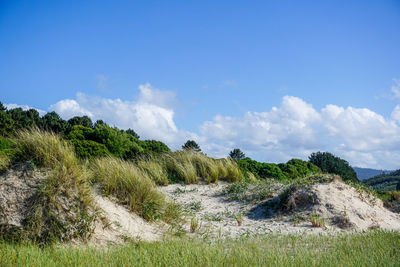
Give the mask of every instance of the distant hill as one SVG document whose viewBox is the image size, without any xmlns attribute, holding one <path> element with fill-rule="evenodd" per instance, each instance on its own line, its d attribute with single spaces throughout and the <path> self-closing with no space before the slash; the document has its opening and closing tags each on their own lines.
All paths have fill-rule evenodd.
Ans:
<svg viewBox="0 0 400 267">
<path fill-rule="evenodd" d="M 372 187 L 377 190 L 385 191 L 389 191 L 396 190 L 396 187 L 400 181 L 400 169 L 395 171 L 394 171 L 387 174 L 383 174 L 375 176 L 371 178 L 364 180 L 363 183 Z"/>
<path fill-rule="evenodd" d="M 353 167 L 354 171 L 356 172 L 357 176 L 360 181 L 373 177 L 378 175 L 385 174 L 392 172 L 392 170 L 380 170 L 368 168 L 365 168 Z"/>
</svg>

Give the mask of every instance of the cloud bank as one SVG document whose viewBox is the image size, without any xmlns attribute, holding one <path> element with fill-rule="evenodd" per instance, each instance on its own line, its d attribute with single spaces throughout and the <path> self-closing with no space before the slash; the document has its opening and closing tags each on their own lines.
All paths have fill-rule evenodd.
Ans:
<svg viewBox="0 0 400 267">
<path fill-rule="evenodd" d="M 144 139 L 156 139 L 164 142 L 174 149 L 178 149 L 188 139 L 195 139 L 207 154 L 218 157 L 226 157 L 232 148 L 240 148 L 249 156 L 261 161 L 272 162 L 283 162 L 294 157 L 305 159 L 314 151 L 329 151 L 348 160 L 352 166 L 370 167 L 390 169 L 399 168 L 400 156 L 400 105 L 396 106 L 388 119 L 383 116 L 365 108 L 343 107 L 330 104 L 319 110 L 315 109 L 311 104 L 298 97 L 292 96 L 284 96 L 279 106 L 270 108 L 267 112 L 246 112 L 242 116 L 234 117 L 216 115 L 210 120 L 200 123 L 198 133 L 189 132 L 179 128 L 174 122 L 174 108 L 177 103 L 174 92 L 156 89 L 147 83 L 139 86 L 139 94 L 130 101 L 89 96 L 79 92 L 74 99 L 64 99 L 50 106 L 50 111 L 54 110 L 65 119 L 75 116 L 87 115 L 93 120 L 102 119 L 108 123 L 123 129 L 132 128 Z M 397 84 L 392 90 L 394 97 L 397 97 Z"/>
</svg>

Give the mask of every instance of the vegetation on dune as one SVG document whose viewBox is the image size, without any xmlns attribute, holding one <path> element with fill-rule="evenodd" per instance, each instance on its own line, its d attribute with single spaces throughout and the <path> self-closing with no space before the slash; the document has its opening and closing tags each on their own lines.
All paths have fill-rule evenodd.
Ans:
<svg viewBox="0 0 400 267">
<path fill-rule="evenodd" d="M 321 173 L 320 169 L 312 163 L 298 159 L 294 159 L 290 160 L 286 163 L 275 164 L 273 163 L 264 163 L 258 162 L 249 158 L 245 158 L 237 161 L 239 166 L 242 170 L 247 171 L 253 173 L 256 177 L 260 179 L 273 178 L 280 180 L 292 180 L 296 178 L 300 178 L 312 175 L 317 175 Z"/>
<path fill-rule="evenodd" d="M 344 181 L 348 181 L 359 182 L 357 175 L 353 168 L 349 165 L 347 161 L 335 156 L 328 152 L 317 152 L 311 154 L 308 161 L 320 168 L 323 172 L 328 173 L 336 174 L 341 176 Z"/>
<path fill-rule="evenodd" d="M 148 220 L 155 220 L 161 218 L 162 211 L 166 204 L 164 197 L 156 188 L 154 183 L 147 173 L 132 163 L 113 157 L 97 158 L 92 162 L 91 167 L 93 175 L 93 181 L 99 183 L 106 194 L 114 195 L 123 204 L 127 205 L 131 210 Z"/>
<path fill-rule="evenodd" d="M 373 231 L 368 233 L 329 235 L 271 235 L 255 238 L 243 238 L 236 240 L 229 240 L 210 243 L 201 241 L 181 239 L 152 243 L 137 243 L 111 247 L 106 250 L 97 248 L 88 248 L 82 249 L 71 247 L 41 248 L 31 245 L 22 245 L 0 244 L 0 261 L 3 266 L 151 266 L 397 266 L 400 261 L 400 234 L 396 232 L 387 232 Z"/>
<path fill-rule="evenodd" d="M 35 195 L 31 200 L 29 204 L 31 208 L 24 223 L 22 232 L 15 233 L 15 229 L 2 228 L 2 236 L 6 238 L 11 238 L 16 241 L 32 240 L 39 243 L 46 243 L 60 240 L 64 241 L 73 238 L 85 238 L 92 232 L 91 223 L 95 217 L 90 190 L 87 180 L 88 174 L 75 156 L 74 149 L 57 135 L 36 129 L 31 131 L 25 130 L 18 132 L 15 141 L 15 149 L 12 162 L 27 162 L 34 167 L 42 167 L 50 173 L 41 184 Z M 60 211 L 64 209 L 67 202 L 70 210 L 67 216 L 60 216 Z"/>
<path fill-rule="evenodd" d="M 7 110 L 0 102 L 0 135 L 6 137 L 12 137 L 20 130 L 37 128 L 47 131 L 59 134 L 70 142 L 74 146 L 77 156 L 81 158 L 88 158 L 102 156 L 112 155 L 126 159 L 134 159 L 140 156 L 155 153 L 160 153 L 169 152 L 170 150 L 165 144 L 159 141 L 151 140 L 139 140 L 139 136 L 133 129 L 123 130 L 110 126 L 100 120 L 93 124 L 91 120 L 88 116 L 75 116 L 67 121 L 62 119 L 56 112 L 50 112 L 41 117 L 35 109 L 25 111 L 20 108 Z"/>
</svg>

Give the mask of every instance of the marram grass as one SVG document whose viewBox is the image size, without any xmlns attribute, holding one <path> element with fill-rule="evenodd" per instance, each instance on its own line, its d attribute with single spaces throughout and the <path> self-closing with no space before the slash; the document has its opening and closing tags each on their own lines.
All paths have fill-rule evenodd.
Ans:
<svg viewBox="0 0 400 267">
<path fill-rule="evenodd" d="M 237 240 L 227 240 L 210 243 L 204 241 L 184 239 L 154 243 L 145 243 L 129 244 L 105 248 L 53 247 L 41 248 L 30 245 L 20 245 L 0 244 L 0 266 L 7 266 L 399 266 L 400 258 L 400 233 L 382 231 L 353 234 L 341 234 L 336 236 L 306 235 L 297 236 L 291 235 L 273 235 L 255 238 L 245 238 Z"/>
<path fill-rule="evenodd" d="M 16 229 L 0 228 L 0 238 L 11 239 L 18 242 L 27 240 L 34 241 L 38 243 L 48 243 L 60 241 L 66 241 L 72 238 L 86 238 L 92 230 L 92 223 L 95 218 L 95 214 L 93 211 L 93 200 L 90 192 L 90 188 L 87 180 L 88 176 L 86 169 L 75 156 L 74 149 L 58 135 L 36 129 L 31 130 L 23 130 L 17 133 L 14 141 L 16 145 L 15 150 L 14 161 L 26 164 L 32 167 L 42 167 L 46 170 L 48 174 L 29 203 L 31 208 L 26 216 L 26 220 L 23 228 L 16 233 Z M 61 212 L 66 204 L 68 203 L 70 211 L 68 216 L 60 216 Z"/>
<path fill-rule="evenodd" d="M 158 191 L 155 184 L 149 176 L 147 172 L 130 162 L 113 157 L 97 158 L 92 162 L 91 167 L 94 181 L 100 184 L 104 192 L 107 194 L 113 195 L 119 199 L 121 203 L 128 206 L 134 212 L 148 220 L 153 220 L 161 217 L 163 207 L 167 204 L 163 194 Z"/>
</svg>

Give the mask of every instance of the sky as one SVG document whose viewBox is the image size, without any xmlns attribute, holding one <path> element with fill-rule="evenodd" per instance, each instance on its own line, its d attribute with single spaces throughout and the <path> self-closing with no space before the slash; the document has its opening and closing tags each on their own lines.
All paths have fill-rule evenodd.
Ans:
<svg viewBox="0 0 400 267">
<path fill-rule="evenodd" d="M 233 148 L 240 148 L 248 157 L 265 162 L 284 162 L 294 157 L 306 160 L 313 151 L 328 151 L 347 160 L 353 166 L 387 169 L 400 169 L 400 1 L 145 1 L 38 1 L 0 0 L 0 101 L 10 107 L 37 108 L 42 114 L 53 110 L 65 119 L 75 116 L 88 115 L 94 121 L 99 119 L 123 129 L 132 128 L 144 139 L 155 139 L 163 141 L 174 149 L 179 149 L 187 139 L 194 139 L 209 156 L 226 157 Z"/>
</svg>

